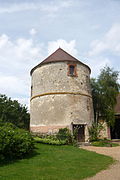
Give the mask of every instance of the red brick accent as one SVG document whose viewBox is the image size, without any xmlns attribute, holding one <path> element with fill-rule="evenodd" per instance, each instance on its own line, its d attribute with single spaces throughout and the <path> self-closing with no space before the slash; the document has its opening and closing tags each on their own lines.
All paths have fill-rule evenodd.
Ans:
<svg viewBox="0 0 120 180">
<path fill-rule="evenodd" d="M 49 133 L 47 134 L 58 132 L 58 130 L 61 128 L 65 128 L 69 126 L 31 126 L 30 129 L 31 132 L 36 133 L 42 133 L 40 134 L 45 133 Z"/>
</svg>

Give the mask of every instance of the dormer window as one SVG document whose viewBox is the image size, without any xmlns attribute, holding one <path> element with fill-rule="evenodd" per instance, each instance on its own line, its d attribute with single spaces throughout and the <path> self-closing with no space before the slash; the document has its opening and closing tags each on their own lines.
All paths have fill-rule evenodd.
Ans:
<svg viewBox="0 0 120 180">
<path fill-rule="evenodd" d="M 68 64 L 68 76 L 77 76 L 76 69 L 76 64 Z"/>
</svg>

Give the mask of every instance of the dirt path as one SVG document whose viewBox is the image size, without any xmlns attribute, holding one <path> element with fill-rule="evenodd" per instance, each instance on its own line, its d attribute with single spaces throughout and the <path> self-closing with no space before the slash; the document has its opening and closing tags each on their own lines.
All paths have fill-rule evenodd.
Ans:
<svg viewBox="0 0 120 180">
<path fill-rule="evenodd" d="M 81 147 L 84 149 L 97 152 L 97 153 L 107 155 L 112 157 L 117 160 L 119 161 L 109 167 L 107 170 L 104 170 L 100 172 L 94 176 L 90 178 L 85 179 L 88 180 L 120 180 L 120 146 L 114 147 L 99 147 L 87 146 L 83 146 L 85 147 Z"/>
</svg>

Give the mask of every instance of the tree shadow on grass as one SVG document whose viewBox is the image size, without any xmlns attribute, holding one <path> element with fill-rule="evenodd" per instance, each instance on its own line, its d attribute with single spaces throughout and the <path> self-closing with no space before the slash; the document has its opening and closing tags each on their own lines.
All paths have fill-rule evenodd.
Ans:
<svg viewBox="0 0 120 180">
<path fill-rule="evenodd" d="M 20 161 L 21 160 L 30 159 L 38 155 L 40 155 L 40 153 L 36 151 L 37 147 L 34 151 L 29 154 L 25 155 L 24 157 L 18 158 L 7 158 L 3 160 L 0 160 L 0 167 L 1 167 L 15 163 Z"/>
</svg>

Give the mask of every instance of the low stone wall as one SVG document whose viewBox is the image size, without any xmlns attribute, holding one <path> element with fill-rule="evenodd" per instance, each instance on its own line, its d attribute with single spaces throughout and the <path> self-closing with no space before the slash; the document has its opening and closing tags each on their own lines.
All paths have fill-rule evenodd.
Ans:
<svg viewBox="0 0 120 180">
<path fill-rule="evenodd" d="M 53 134 L 58 132 L 60 128 L 67 128 L 65 127 L 69 128 L 69 126 L 31 126 L 30 129 L 31 132 L 34 133 L 47 134 Z"/>
<path fill-rule="evenodd" d="M 101 123 L 103 127 L 103 129 L 100 133 L 100 138 L 102 138 L 111 139 L 110 134 L 110 129 L 107 124 L 104 120 L 99 120 L 99 123 Z"/>
</svg>

